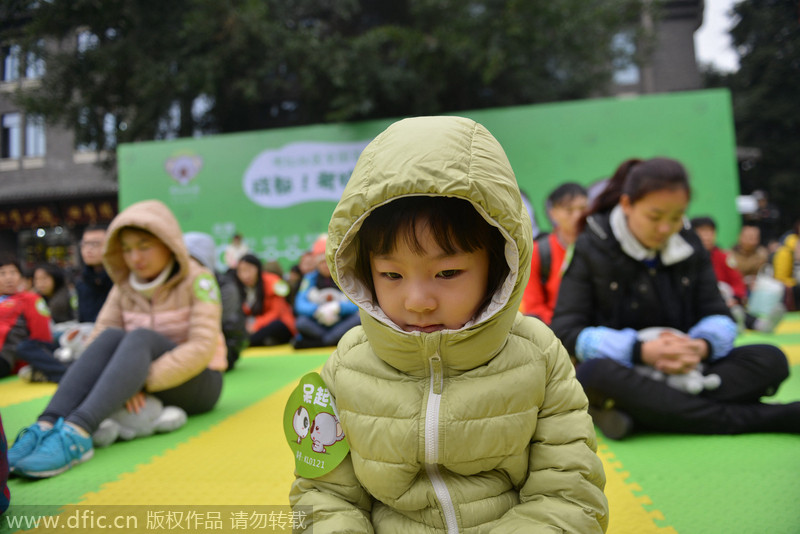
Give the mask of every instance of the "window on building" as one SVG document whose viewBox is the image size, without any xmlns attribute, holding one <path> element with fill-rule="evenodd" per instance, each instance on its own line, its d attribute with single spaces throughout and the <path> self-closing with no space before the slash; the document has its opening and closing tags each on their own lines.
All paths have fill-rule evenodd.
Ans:
<svg viewBox="0 0 800 534">
<path fill-rule="evenodd" d="M 83 152 L 94 151 L 98 148 L 95 142 L 88 142 L 84 140 L 92 131 L 89 109 L 87 108 L 83 108 L 79 111 L 78 118 L 78 131 L 76 131 L 77 142 L 76 143 L 76 151 Z"/>
<path fill-rule="evenodd" d="M 2 81 L 7 82 L 15 81 L 19 79 L 20 71 L 20 57 L 21 49 L 19 45 L 10 45 L 2 48 L 3 58 L 3 64 Z"/>
<path fill-rule="evenodd" d="M 178 136 L 181 123 L 181 110 L 180 105 L 176 100 L 171 104 L 166 117 L 159 120 L 159 132 L 156 137 L 159 139 L 176 139 Z"/>
<path fill-rule="evenodd" d="M 78 152 L 96 151 L 104 149 L 113 149 L 116 145 L 117 119 L 112 113 L 104 113 L 101 126 L 103 143 L 100 147 L 96 139 L 100 138 L 96 122 L 96 117 L 88 108 L 84 108 L 80 113 L 78 119 L 79 128 L 84 134 L 84 139 L 93 139 L 90 141 L 79 142 L 76 147 Z"/>
<path fill-rule="evenodd" d="M 190 110 L 191 118 L 193 124 L 192 137 L 201 137 L 206 134 L 214 132 L 204 130 L 203 124 L 205 119 L 205 115 L 213 108 L 214 101 L 212 97 L 203 94 L 193 99 Z M 156 137 L 159 139 L 176 139 L 179 135 L 182 119 L 182 112 L 180 104 L 175 100 L 170 107 L 166 116 L 159 121 L 159 132 Z"/>
<path fill-rule="evenodd" d="M 615 54 L 616 58 L 613 63 L 614 68 L 613 75 L 613 82 L 619 85 L 634 85 L 639 83 L 640 79 L 640 71 L 634 60 L 635 54 L 637 49 L 634 35 L 630 32 L 621 32 L 614 36 L 612 42 L 612 49 Z"/>
<path fill-rule="evenodd" d="M 16 159 L 21 157 L 21 125 L 21 118 L 19 113 L 9 113 L 3 115 L 0 119 L 0 124 L 2 127 L 0 143 L 0 157 L 7 159 Z"/>
<path fill-rule="evenodd" d="M 208 95 L 202 94 L 193 100 L 191 113 L 195 126 L 193 132 L 193 137 L 201 137 L 207 133 L 214 133 L 203 128 L 206 114 L 213 108 L 214 99 Z"/>
<path fill-rule="evenodd" d="M 25 121 L 25 157 L 40 157 L 45 155 L 45 125 L 43 117 L 36 115 L 28 115 Z"/>
<path fill-rule="evenodd" d="M 25 77 L 29 79 L 37 79 L 43 77 L 45 73 L 45 62 L 44 60 L 37 51 L 29 51 L 26 56 Z M 44 46 L 44 42 L 41 40 L 37 42 L 37 50 L 42 50 Z"/>
<path fill-rule="evenodd" d="M 113 149 L 117 144 L 117 139 L 116 135 L 117 129 L 117 119 L 112 113 L 105 113 L 103 123 L 104 140 L 105 140 L 103 149 Z"/>
</svg>

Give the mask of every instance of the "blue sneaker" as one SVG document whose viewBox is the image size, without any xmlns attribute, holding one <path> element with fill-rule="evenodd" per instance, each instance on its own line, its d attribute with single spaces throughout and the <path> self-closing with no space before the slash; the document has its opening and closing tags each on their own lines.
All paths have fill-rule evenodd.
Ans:
<svg viewBox="0 0 800 534">
<path fill-rule="evenodd" d="M 21 430 L 18 434 L 12 447 L 8 449 L 8 462 L 10 472 L 15 472 L 16 464 L 21 460 L 31 454 L 40 445 L 45 435 L 52 429 L 43 430 L 37 422 Z"/>
<path fill-rule="evenodd" d="M 46 478 L 54 476 L 92 458 L 94 451 L 91 437 L 85 437 L 69 425 L 64 424 L 64 420 L 60 418 L 55 424 L 52 430 L 46 433 L 40 444 L 33 452 L 22 459 L 16 464 L 15 473 L 30 478 Z"/>
</svg>

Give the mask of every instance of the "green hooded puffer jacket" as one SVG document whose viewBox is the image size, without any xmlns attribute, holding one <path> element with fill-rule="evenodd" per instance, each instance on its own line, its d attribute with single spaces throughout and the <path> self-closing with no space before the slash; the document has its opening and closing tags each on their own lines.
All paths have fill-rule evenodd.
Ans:
<svg viewBox="0 0 800 534">
<path fill-rule="evenodd" d="M 606 477 L 596 452 L 596 437 L 584 394 L 564 347 L 543 322 L 517 313 L 528 276 L 532 243 L 530 219 L 522 203 L 514 174 L 501 146 L 484 127 L 468 119 L 453 117 L 422 117 L 396 122 L 366 146 L 330 222 L 326 260 L 341 289 L 360 307 L 362 325 L 347 332 L 321 373 L 337 405 L 338 414 L 352 452 L 332 472 L 315 479 L 296 478 L 290 493 L 291 504 L 314 507 L 304 524 L 318 534 L 332 532 L 408 533 L 413 532 L 525 532 L 603 533 L 607 524 L 607 502 L 603 492 Z M 427 333 L 402 331 L 377 306 L 370 291 L 354 276 L 355 234 L 370 211 L 386 202 L 409 195 L 449 196 L 465 199 L 505 236 L 509 276 L 483 312 L 461 329 Z"/>
</svg>

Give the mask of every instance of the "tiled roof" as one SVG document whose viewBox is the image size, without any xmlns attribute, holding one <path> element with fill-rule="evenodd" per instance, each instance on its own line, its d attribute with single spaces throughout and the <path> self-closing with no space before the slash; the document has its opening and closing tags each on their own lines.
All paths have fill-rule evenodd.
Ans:
<svg viewBox="0 0 800 534">
<path fill-rule="evenodd" d="M 48 180 L 42 181 L 5 182 L 0 178 L 0 205 L 12 204 L 16 202 L 49 201 L 67 200 L 79 197 L 100 197 L 118 194 L 118 185 L 116 181 L 108 180 L 83 180 L 74 178 L 69 180 L 59 181 Z"/>
</svg>

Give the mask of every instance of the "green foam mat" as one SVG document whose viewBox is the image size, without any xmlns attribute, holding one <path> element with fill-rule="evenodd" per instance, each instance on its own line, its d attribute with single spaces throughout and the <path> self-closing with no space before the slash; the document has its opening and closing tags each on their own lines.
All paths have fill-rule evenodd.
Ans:
<svg viewBox="0 0 800 534">
<path fill-rule="evenodd" d="M 773 534 L 800 534 L 800 484 L 797 479 L 800 474 L 800 436 L 779 434 L 753 434 L 729 436 L 706 436 L 675 434 L 646 433 L 621 441 L 606 441 L 612 453 L 630 475 L 627 482 L 639 485 L 664 517 L 657 525 L 673 527 L 678 533 Z M 793 366 L 791 375 L 775 397 L 775 401 L 800 400 L 800 366 Z"/>
<path fill-rule="evenodd" d="M 41 505 L 62 504 L 78 502 L 83 494 L 99 490 L 102 484 L 115 479 L 122 473 L 135 471 L 137 465 L 142 464 L 224 420 L 231 415 L 260 400 L 286 385 L 288 381 L 297 380 L 306 373 L 321 366 L 327 358 L 327 354 L 292 354 L 281 356 L 257 357 L 242 358 L 237 364 L 236 369 L 225 375 L 222 397 L 213 411 L 190 417 L 184 426 L 172 432 L 126 442 L 118 442 L 108 449 L 103 449 L 90 461 L 80 466 L 80 476 L 58 476 L 45 480 L 29 480 L 13 476 L 9 481 L 9 488 L 12 494 L 12 504 Z M 18 431 L 32 422 L 45 406 L 48 399 L 44 398 L 6 407 L 2 410 L 3 424 L 10 443 Z"/>
</svg>

